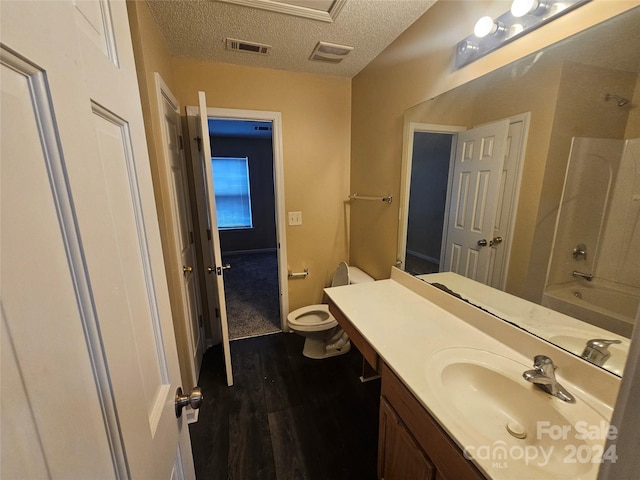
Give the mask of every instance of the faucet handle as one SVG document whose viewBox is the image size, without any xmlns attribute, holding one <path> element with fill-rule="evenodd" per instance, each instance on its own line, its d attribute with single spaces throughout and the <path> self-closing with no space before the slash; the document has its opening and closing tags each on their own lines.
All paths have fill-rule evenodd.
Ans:
<svg viewBox="0 0 640 480">
<path fill-rule="evenodd" d="M 544 355 L 536 355 L 534 358 L 534 369 L 538 370 L 548 376 L 553 377 L 556 367 L 553 362 L 548 356 Z"/>
<path fill-rule="evenodd" d="M 587 342 L 581 357 L 596 365 L 601 366 L 608 360 L 611 355 L 611 353 L 608 348 L 612 344 L 618 344 L 622 342 L 620 340 L 592 339 Z"/>
<path fill-rule="evenodd" d="M 620 344 L 621 340 L 594 339 L 593 339 L 592 339 L 587 342 L 586 346 L 589 348 L 593 348 L 602 351 L 606 351 L 611 344 Z"/>
</svg>

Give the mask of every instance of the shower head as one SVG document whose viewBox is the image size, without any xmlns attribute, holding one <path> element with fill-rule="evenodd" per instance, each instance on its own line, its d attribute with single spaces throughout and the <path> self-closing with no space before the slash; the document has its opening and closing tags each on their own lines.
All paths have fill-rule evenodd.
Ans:
<svg viewBox="0 0 640 480">
<path fill-rule="evenodd" d="M 618 96 L 618 95 L 607 93 L 605 96 L 605 101 L 609 101 L 609 100 L 613 99 L 617 101 L 617 105 L 618 107 L 622 107 L 628 104 L 630 101 L 629 99 Z"/>
</svg>

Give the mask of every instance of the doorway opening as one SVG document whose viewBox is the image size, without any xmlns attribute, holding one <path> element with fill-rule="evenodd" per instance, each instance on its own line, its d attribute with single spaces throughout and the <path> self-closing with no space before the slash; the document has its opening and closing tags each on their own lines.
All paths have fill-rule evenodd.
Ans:
<svg viewBox="0 0 640 480">
<path fill-rule="evenodd" d="M 223 263 L 232 267 L 225 273 L 225 292 L 230 340 L 273 333 L 281 331 L 278 279 L 278 263 L 272 122 L 223 118 L 208 118 L 217 215 Z"/>
</svg>

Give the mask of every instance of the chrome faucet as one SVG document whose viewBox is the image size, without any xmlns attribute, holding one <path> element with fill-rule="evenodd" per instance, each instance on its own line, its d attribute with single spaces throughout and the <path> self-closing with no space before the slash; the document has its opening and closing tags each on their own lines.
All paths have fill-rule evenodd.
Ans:
<svg viewBox="0 0 640 480">
<path fill-rule="evenodd" d="M 586 260 L 587 254 L 587 248 L 585 244 L 579 242 L 573 250 L 572 257 L 577 260 L 581 258 L 585 260 Z"/>
<path fill-rule="evenodd" d="M 573 271 L 572 274 L 575 277 L 579 277 L 583 278 L 588 281 L 590 281 L 593 279 L 593 275 L 591 274 L 581 272 L 577 271 Z"/>
<path fill-rule="evenodd" d="M 523 378 L 550 394 L 566 402 L 575 403 L 575 398 L 556 380 L 555 373 L 556 367 L 551 359 L 544 355 L 536 355 L 534 358 L 534 369 L 523 372 Z"/>
<path fill-rule="evenodd" d="M 608 349 L 609 345 L 614 344 L 621 344 L 620 340 L 592 339 L 587 342 L 587 343 L 581 356 L 588 361 L 601 367 L 611 355 L 611 353 Z"/>
</svg>

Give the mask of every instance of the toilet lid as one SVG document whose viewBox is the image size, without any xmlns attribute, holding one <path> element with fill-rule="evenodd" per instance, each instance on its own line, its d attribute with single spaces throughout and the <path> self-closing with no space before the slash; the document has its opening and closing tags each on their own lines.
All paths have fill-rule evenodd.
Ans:
<svg viewBox="0 0 640 480">
<path fill-rule="evenodd" d="M 341 286 L 349 284 L 349 270 L 348 265 L 344 262 L 340 262 L 335 272 L 334 273 L 331 286 L 334 287 Z"/>
</svg>

